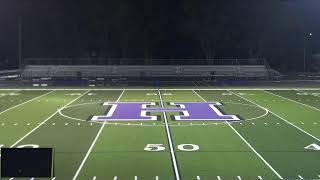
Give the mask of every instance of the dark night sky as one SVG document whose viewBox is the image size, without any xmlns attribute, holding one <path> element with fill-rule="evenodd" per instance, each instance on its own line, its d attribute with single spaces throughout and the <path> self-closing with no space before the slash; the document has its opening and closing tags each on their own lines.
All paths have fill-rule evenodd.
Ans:
<svg viewBox="0 0 320 180">
<path fill-rule="evenodd" d="M 320 47 L 320 0 L 314 0 L 176 0 L 79 0 L 75 1 L 67 0 L 0 0 L 0 66 L 13 67 L 17 65 L 18 49 L 18 20 L 20 15 L 23 23 L 23 57 L 84 57 L 93 56 L 123 58 L 258 58 L 256 57 L 267 58 L 272 66 L 279 70 L 285 71 L 292 70 L 300 70 L 302 64 L 304 41 L 310 31 L 313 35 L 312 39 L 306 41 L 310 58 L 312 53 L 319 53 Z M 4 59 L 8 59 L 9 63 L 3 63 Z"/>
</svg>

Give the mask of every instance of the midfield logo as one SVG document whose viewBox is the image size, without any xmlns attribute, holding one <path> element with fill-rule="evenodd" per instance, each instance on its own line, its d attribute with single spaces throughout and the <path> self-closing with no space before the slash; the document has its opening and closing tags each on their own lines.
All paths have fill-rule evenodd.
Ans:
<svg viewBox="0 0 320 180">
<path fill-rule="evenodd" d="M 169 104 L 173 107 L 166 107 L 162 108 L 160 107 L 156 107 L 156 103 L 140 102 L 123 102 L 111 103 L 107 102 L 102 105 L 108 106 L 112 106 L 105 115 L 101 116 L 93 116 L 91 121 L 150 121 L 158 120 L 157 116 L 151 115 L 151 113 L 156 112 L 177 112 L 181 115 L 175 115 L 174 118 L 175 120 L 194 121 L 238 121 L 240 120 L 237 116 L 233 115 L 224 115 L 217 107 L 223 104 L 216 102 L 209 103 L 203 102 L 173 102 Z"/>
</svg>

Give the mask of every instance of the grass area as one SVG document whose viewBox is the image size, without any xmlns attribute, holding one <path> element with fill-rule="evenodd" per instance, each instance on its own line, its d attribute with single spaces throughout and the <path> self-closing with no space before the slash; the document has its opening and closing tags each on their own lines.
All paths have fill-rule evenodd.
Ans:
<svg viewBox="0 0 320 180">
<path fill-rule="evenodd" d="M 124 179 L 145 180 L 200 180 L 215 179 L 219 180 L 244 179 L 263 179 L 267 180 L 288 179 L 320 179 L 320 148 L 320 122 L 320 90 L 280 90 L 270 88 L 266 90 L 240 90 L 216 89 L 180 90 L 170 89 L 157 91 L 153 89 L 139 90 L 128 89 L 100 90 L 85 89 L 55 90 L 0 90 L 0 147 L 18 147 L 22 145 L 37 145 L 41 147 L 55 147 L 55 178 L 60 179 L 103 179 L 120 180 Z M 156 110 L 147 115 L 157 116 L 158 120 L 130 120 L 90 121 L 93 116 L 102 116 L 113 110 L 110 106 L 103 105 L 104 102 L 119 102 L 123 103 L 154 102 Z M 182 117 L 182 111 L 168 111 L 172 109 L 184 108 L 176 104 L 184 104 L 188 102 L 197 104 L 217 102 L 221 105 L 215 105 L 217 111 L 225 115 L 234 115 L 238 117 L 238 121 L 196 119 L 198 120 L 174 120 L 175 115 Z M 132 109 L 126 109 L 122 114 L 132 114 Z M 315 148 L 308 150 L 307 146 Z M 158 109 L 168 109 L 162 111 Z"/>
</svg>

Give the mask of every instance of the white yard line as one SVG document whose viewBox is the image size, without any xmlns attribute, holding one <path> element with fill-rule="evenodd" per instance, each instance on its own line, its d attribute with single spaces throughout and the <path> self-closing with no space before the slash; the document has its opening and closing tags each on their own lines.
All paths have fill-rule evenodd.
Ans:
<svg viewBox="0 0 320 180">
<path fill-rule="evenodd" d="M 265 160 L 251 145 L 233 126 L 228 122 L 227 123 L 232 130 L 242 139 L 259 158 L 271 169 L 276 176 L 282 180 L 283 179 L 281 175 Z"/>
<path fill-rule="evenodd" d="M 95 138 L 86 154 L 80 165 L 75 174 L 73 178 L 73 180 L 76 180 L 80 173 L 84 165 L 90 154 L 93 149 L 94 146 L 105 126 L 107 121 L 104 121 L 104 122 L 100 128 Z M 125 91 L 124 89 L 118 98 L 116 102 L 119 102 L 121 98 Z M 115 178 L 117 178 L 116 175 Z"/>
<path fill-rule="evenodd" d="M 237 130 L 227 121 L 226 122 L 231 129 L 241 138 L 254 153 L 269 167 L 273 172 L 276 176 L 282 180 L 283 179 L 281 175 L 264 159 L 253 147 Z M 193 91 L 194 93 L 198 95 L 198 97 L 202 99 L 205 102 L 207 102 L 203 97 L 194 90 Z"/>
<path fill-rule="evenodd" d="M 91 90 L 87 91 L 80 96 L 79 96 L 67 104 L 65 105 L 61 108 L 51 115 L 46 119 L 43 122 L 39 123 L 39 125 L 33 129 L 28 133 L 12 145 L 11 148 L 17 145 L 18 144 L 24 139 L 36 130 L 41 126 L 44 124 L 55 115 L 59 112 L 59 110 L 64 108 L 71 104 L 83 96 L 90 91 Z"/>
<path fill-rule="evenodd" d="M 1 112 L 0 111 L 0 115 L 8 111 L 18 107 L 25 104 L 37 99 L 47 95 L 55 91 L 56 90 L 53 90 L 49 92 L 36 97 L 24 102 L 9 108 Z"/>
<path fill-rule="evenodd" d="M 307 132 L 294 124 L 283 118 L 269 110 L 268 110 L 270 113 L 282 120 L 294 127 L 304 133 L 320 142 L 320 139 Z M 249 100 L 248 99 L 241 96 L 237 94 L 230 91 L 229 92 L 251 103 L 259 107 L 264 108 L 266 108 L 262 106 Z"/>
<path fill-rule="evenodd" d="M 164 119 L 165 121 L 165 125 L 167 137 L 169 144 L 171 158 L 174 170 L 175 175 L 175 179 L 178 180 L 180 180 L 180 176 L 178 168 L 177 160 L 176 159 L 173 145 L 172 138 L 168 122 L 166 115 L 166 112 L 163 112 Z M 164 106 L 162 96 L 160 90 L 158 90 L 161 106 L 163 108 Z"/>
<path fill-rule="evenodd" d="M 280 95 L 275 94 L 267 91 L 263 90 L 263 92 L 276 96 L 287 100 L 293 102 L 297 103 L 298 104 L 302 105 L 315 110 L 320 111 L 320 109 L 314 107 L 300 102 L 287 98 Z"/>
</svg>

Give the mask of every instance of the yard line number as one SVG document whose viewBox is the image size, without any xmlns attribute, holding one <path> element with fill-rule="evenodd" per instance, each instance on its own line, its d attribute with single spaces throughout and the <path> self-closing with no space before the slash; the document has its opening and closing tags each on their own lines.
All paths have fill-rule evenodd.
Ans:
<svg viewBox="0 0 320 180">
<path fill-rule="evenodd" d="M 178 149 L 182 151 L 192 152 L 195 151 L 199 150 L 201 148 L 197 145 L 193 144 L 181 144 L 177 146 Z M 147 144 L 144 149 L 146 151 L 155 152 L 164 151 L 166 148 L 165 149 L 164 144 Z"/>
<path fill-rule="evenodd" d="M 320 151 L 320 146 L 319 145 L 314 143 L 315 144 L 311 144 L 305 147 L 305 149 L 310 150 L 316 151 Z"/>
</svg>

